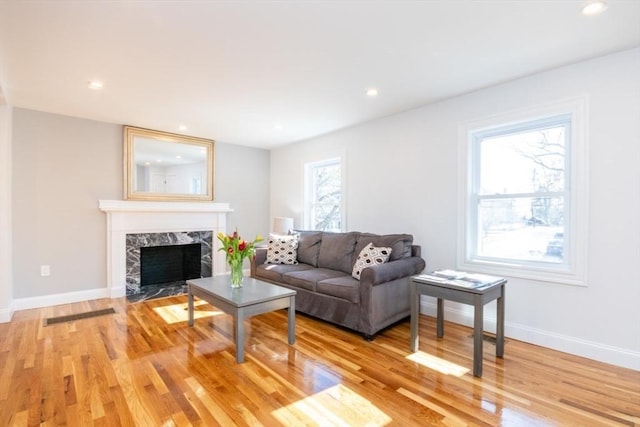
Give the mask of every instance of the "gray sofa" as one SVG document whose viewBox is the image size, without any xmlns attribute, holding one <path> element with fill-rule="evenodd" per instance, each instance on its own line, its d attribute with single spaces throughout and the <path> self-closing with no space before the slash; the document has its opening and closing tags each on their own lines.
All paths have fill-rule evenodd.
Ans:
<svg viewBox="0 0 640 427">
<path fill-rule="evenodd" d="M 378 331 L 410 315 L 410 277 L 423 271 L 426 263 L 421 257 L 421 247 L 413 244 L 413 236 L 408 234 L 379 235 L 358 232 L 334 233 L 315 231 L 298 231 L 297 264 L 265 264 L 268 247 L 257 248 L 256 255 L 251 264 L 251 276 L 255 278 L 297 290 L 296 311 L 360 332 L 370 341 Z M 392 249 L 387 262 L 362 269 L 359 280 L 352 277 L 352 269 L 361 250 L 370 243 L 377 247 L 387 247 Z"/>
</svg>

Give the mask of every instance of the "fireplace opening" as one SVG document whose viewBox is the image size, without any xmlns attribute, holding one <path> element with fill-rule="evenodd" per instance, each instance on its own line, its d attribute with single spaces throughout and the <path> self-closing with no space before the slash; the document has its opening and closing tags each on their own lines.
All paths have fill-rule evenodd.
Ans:
<svg viewBox="0 0 640 427">
<path fill-rule="evenodd" d="M 201 277 L 201 243 L 195 243 L 193 244 L 144 247 L 140 247 L 140 287 L 183 281 Z"/>
</svg>

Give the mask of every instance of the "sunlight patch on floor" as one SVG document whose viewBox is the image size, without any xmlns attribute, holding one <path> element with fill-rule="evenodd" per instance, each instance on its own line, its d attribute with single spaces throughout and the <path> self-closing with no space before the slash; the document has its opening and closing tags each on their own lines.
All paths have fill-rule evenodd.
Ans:
<svg viewBox="0 0 640 427">
<path fill-rule="evenodd" d="M 369 401 L 340 383 L 329 388 L 272 412 L 275 417 L 284 425 L 289 425 L 292 418 L 310 425 L 349 427 L 353 426 L 380 427 L 388 424 L 393 420 Z"/>
<path fill-rule="evenodd" d="M 156 313 L 161 316 L 166 323 L 170 324 L 188 321 L 188 303 L 181 303 L 179 304 L 175 304 L 152 308 Z M 218 310 L 203 310 L 199 309 L 200 306 L 209 304 L 203 300 L 196 300 L 194 303 L 194 319 L 198 319 L 206 317 L 221 315 L 225 313 Z"/>
<path fill-rule="evenodd" d="M 407 359 L 420 364 L 430 369 L 432 369 L 446 375 L 452 375 L 460 378 L 471 370 L 456 364 L 426 353 L 419 351 L 407 356 Z"/>
</svg>

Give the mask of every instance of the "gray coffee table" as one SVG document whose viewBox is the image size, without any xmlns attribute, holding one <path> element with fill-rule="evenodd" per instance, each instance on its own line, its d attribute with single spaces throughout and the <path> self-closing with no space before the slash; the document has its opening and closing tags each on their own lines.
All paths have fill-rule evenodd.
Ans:
<svg viewBox="0 0 640 427">
<path fill-rule="evenodd" d="M 285 308 L 288 308 L 288 343 L 291 345 L 295 343 L 295 299 L 296 291 L 252 278 L 244 277 L 243 288 L 231 288 L 229 275 L 187 280 L 188 296 L 189 327 L 194 325 L 194 296 L 204 300 L 233 317 L 234 338 L 236 347 L 236 360 L 238 364 L 244 362 L 244 320 L 256 315 Z"/>
</svg>

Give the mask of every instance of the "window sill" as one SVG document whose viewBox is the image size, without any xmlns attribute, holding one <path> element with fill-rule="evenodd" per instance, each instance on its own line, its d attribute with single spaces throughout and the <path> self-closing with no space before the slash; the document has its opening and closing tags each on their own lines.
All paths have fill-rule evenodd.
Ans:
<svg viewBox="0 0 640 427">
<path fill-rule="evenodd" d="M 511 263 L 502 263 L 494 261 L 476 260 L 469 260 L 458 264 L 457 269 L 461 270 L 488 274 L 503 277 L 509 277 L 573 286 L 588 287 L 585 275 L 581 275 L 571 271 L 540 268 L 533 267 L 528 265 L 519 265 Z"/>
</svg>

